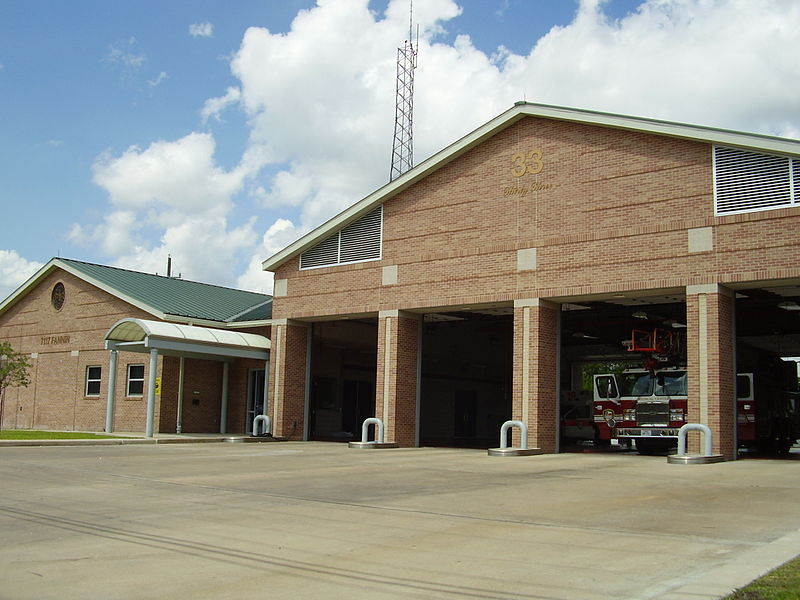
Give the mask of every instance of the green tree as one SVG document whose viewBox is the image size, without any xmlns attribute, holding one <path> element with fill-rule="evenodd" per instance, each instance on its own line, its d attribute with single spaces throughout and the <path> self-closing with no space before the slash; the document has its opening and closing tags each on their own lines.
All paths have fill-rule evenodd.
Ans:
<svg viewBox="0 0 800 600">
<path fill-rule="evenodd" d="M 0 428 L 2 428 L 5 391 L 7 387 L 27 387 L 30 383 L 30 377 L 28 371 L 31 366 L 26 355 L 15 351 L 8 342 L 0 342 Z"/>
<path fill-rule="evenodd" d="M 622 360 L 620 361 L 596 362 L 583 364 L 581 369 L 582 389 L 591 391 L 593 384 L 593 375 L 600 374 L 613 374 L 620 375 L 625 369 L 634 367 L 641 366 L 641 362 L 630 360 Z"/>
</svg>

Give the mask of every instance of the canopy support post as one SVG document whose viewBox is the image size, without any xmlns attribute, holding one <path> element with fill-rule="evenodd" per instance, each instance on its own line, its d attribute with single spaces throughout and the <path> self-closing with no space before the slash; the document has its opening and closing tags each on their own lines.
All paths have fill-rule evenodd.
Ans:
<svg viewBox="0 0 800 600">
<path fill-rule="evenodd" d="M 109 433 L 113 432 L 114 428 L 115 402 L 118 352 L 115 350 L 110 351 L 109 369 L 107 405 L 105 428 L 105 432 Z"/>
<path fill-rule="evenodd" d="M 150 358 L 147 389 L 147 405 L 146 426 L 145 437 L 149 438 L 153 438 L 154 424 L 155 400 L 155 392 L 158 354 L 158 350 L 154 348 L 150 350 Z"/>
</svg>

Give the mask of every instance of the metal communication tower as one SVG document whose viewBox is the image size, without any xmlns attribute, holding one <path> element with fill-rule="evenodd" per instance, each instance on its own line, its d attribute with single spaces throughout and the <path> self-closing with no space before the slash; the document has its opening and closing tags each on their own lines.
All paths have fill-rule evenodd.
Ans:
<svg viewBox="0 0 800 600">
<path fill-rule="evenodd" d="M 393 146 L 390 176 L 391 181 L 413 167 L 413 112 L 414 70 L 416 70 L 419 34 L 417 29 L 416 45 L 412 39 L 413 31 L 413 0 L 410 7 L 409 36 L 402 48 L 398 48 L 397 61 L 396 96 L 396 105 Z"/>
</svg>

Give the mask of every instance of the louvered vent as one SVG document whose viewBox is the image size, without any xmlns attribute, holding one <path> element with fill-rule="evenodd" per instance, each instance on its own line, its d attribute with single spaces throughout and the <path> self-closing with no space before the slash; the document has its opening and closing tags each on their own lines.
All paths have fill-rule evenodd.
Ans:
<svg viewBox="0 0 800 600">
<path fill-rule="evenodd" d="M 336 233 L 301 255 L 300 262 L 300 268 L 310 268 L 330 265 L 338 263 L 339 238 L 339 233 Z"/>
<path fill-rule="evenodd" d="M 302 254 L 300 258 L 300 269 L 306 269 L 372 260 L 381 259 L 382 233 L 382 205 L 366 215 Z"/>
<path fill-rule="evenodd" d="M 800 159 L 792 159 L 793 169 L 793 196 L 795 204 L 800 205 Z"/>
<path fill-rule="evenodd" d="M 717 214 L 726 214 L 757 211 L 781 208 L 798 204 L 797 184 L 798 172 L 798 161 L 785 157 L 770 155 L 723 147 L 714 147 L 714 158 L 715 204 Z"/>
</svg>

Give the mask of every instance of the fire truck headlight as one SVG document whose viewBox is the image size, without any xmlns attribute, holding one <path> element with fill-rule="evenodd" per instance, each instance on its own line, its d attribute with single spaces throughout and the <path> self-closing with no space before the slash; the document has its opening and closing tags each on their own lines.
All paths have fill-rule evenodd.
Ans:
<svg viewBox="0 0 800 600">
<path fill-rule="evenodd" d="M 683 421 L 684 419 L 684 414 L 682 410 L 680 409 L 670 409 L 670 420 L 673 421 Z"/>
<path fill-rule="evenodd" d="M 625 409 L 623 412 L 623 420 L 626 421 L 635 421 L 636 419 L 636 413 L 635 409 Z"/>
</svg>

